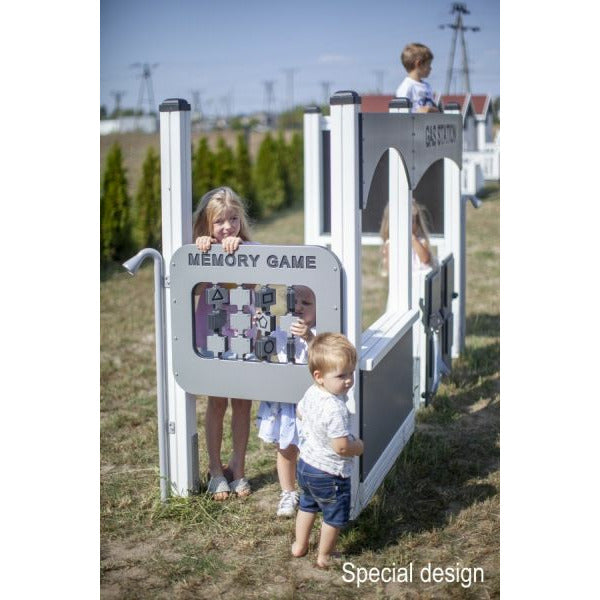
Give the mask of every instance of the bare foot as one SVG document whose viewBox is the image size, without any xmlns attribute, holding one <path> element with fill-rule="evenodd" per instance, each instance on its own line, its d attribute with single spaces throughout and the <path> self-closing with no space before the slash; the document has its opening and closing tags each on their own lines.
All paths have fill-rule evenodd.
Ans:
<svg viewBox="0 0 600 600">
<path fill-rule="evenodd" d="M 308 547 L 306 547 L 302 548 L 298 543 L 299 542 L 294 542 L 292 545 L 292 555 L 297 558 L 298 558 L 302 557 L 306 555 L 308 551 Z"/>
</svg>

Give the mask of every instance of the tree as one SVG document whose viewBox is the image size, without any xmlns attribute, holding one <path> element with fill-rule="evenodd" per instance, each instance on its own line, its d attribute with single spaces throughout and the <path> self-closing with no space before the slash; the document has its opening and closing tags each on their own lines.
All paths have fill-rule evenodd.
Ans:
<svg viewBox="0 0 600 600">
<path fill-rule="evenodd" d="M 285 199 L 285 205 L 289 207 L 292 203 L 292 194 L 290 178 L 290 162 L 289 149 L 286 143 L 283 130 L 280 129 L 276 140 L 276 159 L 283 183 Z"/>
<path fill-rule="evenodd" d="M 100 251 L 102 264 L 115 260 L 123 260 L 129 257 L 132 250 L 130 204 L 130 199 L 127 192 L 127 181 L 125 169 L 123 165 L 122 154 L 119 144 L 115 142 L 107 154 L 102 183 L 100 208 L 101 224 L 101 246 Z"/>
<path fill-rule="evenodd" d="M 304 168 L 303 163 L 304 155 L 303 140 L 302 135 L 298 132 L 294 132 L 287 150 L 288 160 L 288 175 L 292 198 L 290 204 L 302 204 L 304 196 Z"/>
<path fill-rule="evenodd" d="M 135 238 L 141 248 L 148 247 L 159 249 L 161 238 L 161 188 L 160 165 L 159 155 L 151 145 L 148 149 L 142 168 L 142 176 L 138 186 L 135 205 Z"/>
<path fill-rule="evenodd" d="M 214 163 L 214 178 L 217 186 L 224 185 L 233 187 L 234 183 L 235 165 L 233 152 L 229 146 L 226 143 L 223 137 L 219 136 L 217 140 L 217 144 Z"/>
<path fill-rule="evenodd" d="M 261 206 L 262 211 L 265 216 L 282 208 L 285 204 L 285 190 L 279 161 L 277 157 L 278 149 L 277 143 L 273 139 L 270 133 L 267 133 L 260 146 L 255 165 L 254 171 L 255 175 L 254 178 L 256 195 Z"/>
<path fill-rule="evenodd" d="M 252 166 L 246 137 L 244 133 L 240 133 L 237 137 L 235 165 L 234 189 L 246 202 L 248 215 L 255 220 L 261 216 L 260 205 L 256 202 L 256 198 L 252 178 Z"/>
<path fill-rule="evenodd" d="M 192 163 L 192 196 L 194 205 L 208 190 L 215 188 L 214 163 L 215 158 L 208 145 L 207 137 L 202 137 L 199 141 L 197 149 L 193 154 Z"/>
</svg>

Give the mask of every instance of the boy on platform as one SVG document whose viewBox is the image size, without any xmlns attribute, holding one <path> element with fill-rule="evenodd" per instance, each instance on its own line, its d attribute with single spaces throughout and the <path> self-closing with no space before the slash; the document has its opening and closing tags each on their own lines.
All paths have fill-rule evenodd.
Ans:
<svg viewBox="0 0 600 600">
<path fill-rule="evenodd" d="M 440 112 L 434 103 L 431 86 L 423 80 L 428 77 L 431 71 L 431 65 L 433 58 L 433 54 L 427 46 L 417 43 L 411 43 L 406 46 L 401 55 L 401 61 L 406 70 L 408 75 L 397 88 L 396 97 L 406 97 L 410 99 L 412 103 L 411 112 L 427 113 L 430 112 Z"/>
</svg>

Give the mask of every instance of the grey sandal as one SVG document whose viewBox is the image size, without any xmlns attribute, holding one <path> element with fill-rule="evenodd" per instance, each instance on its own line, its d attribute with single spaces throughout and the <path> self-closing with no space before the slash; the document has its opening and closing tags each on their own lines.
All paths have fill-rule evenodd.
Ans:
<svg viewBox="0 0 600 600">
<path fill-rule="evenodd" d="M 237 494 L 238 497 L 243 497 L 248 496 L 251 492 L 251 488 L 249 483 L 245 477 L 232 481 L 229 485 L 229 490 L 233 493 Z"/>
<path fill-rule="evenodd" d="M 214 500 L 221 501 L 221 499 L 214 498 L 216 494 L 225 493 L 229 496 L 230 488 L 228 482 L 224 476 L 220 475 L 221 476 L 211 477 L 208 484 L 207 492 L 211 494 Z"/>
</svg>

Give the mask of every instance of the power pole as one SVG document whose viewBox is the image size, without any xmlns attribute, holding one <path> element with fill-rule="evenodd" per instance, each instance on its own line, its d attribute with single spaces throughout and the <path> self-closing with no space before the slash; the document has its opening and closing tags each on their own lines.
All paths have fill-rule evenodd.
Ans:
<svg viewBox="0 0 600 600">
<path fill-rule="evenodd" d="M 294 103 L 294 92 L 293 81 L 294 73 L 299 70 L 296 68 L 288 68 L 283 70 L 286 75 L 287 87 L 287 102 L 289 110 L 293 109 Z"/>
<path fill-rule="evenodd" d="M 323 103 L 324 105 L 328 105 L 330 100 L 330 86 L 332 82 L 330 81 L 321 81 L 320 83 L 322 87 L 323 93 Z"/>
<path fill-rule="evenodd" d="M 121 98 L 127 93 L 124 91 L 111 91 L 109 94 L 115 98 L 115 103 L 114 116 L 116 117 L 120 116 L 121 106 Z"/>
<path fill-rule="evenodd" d="M 201 102 L 201 93 L 205 90 L 190 90 L 192 97 L 193 110 L 198 119 L 202 119 L 203 116 Z"/>
<path fill-rule="evenodd" d="M 383 83 L 384 71 L 382 70 L 374 70 L 373 73 L 375 74 L 376 78 L 376 91 L 378 94 L 382 94 L 383 88 Z"/>
<path fill-rule="evenodd" d="M 147 63 L 135 63 L 129 66 L 133 68 L 141 68 L 142 70 L 140 77 L 141 79 L 137 108 L 138 112 L 142 111 L 143 100 L 144 96 L 144 90 L 145 88 L 148 94 L 149 113 L 156 112 L 156 107 L 154 101 L 151 76 L 152 76 L 152 70 L 158 66 L 158 62 L 151 65 Z"/>
<path fill-rule="evenodd" d="M 265 88 L 265 107 L 267 126 L 271 126 L 272 118 L 272 110 L 274 102 L 274 95 L 273 88 L 275 82 L 272 80 L 263 81 Z"/>
<path fill-rule="evenodd" d="M 480 31 L 480 27 L 472 27 L 463 25 L 462 15 L 471 14 L 465 3 L 453 3 L 450 14 L 456 14 L 456 18 L 454 24 L 439 25 L 439 29 L 451 28 L 453 31 L 445 89 L 445 94 L 449 94 L 453 75 L 453 67 L 457 36 L 460 31 L 460 37 L 462 49 L 462 64 L 463 80 L 466 94 L 471 92 L 470 86 L 468 62 L 464 31 L 471 31 L 475 32 Z"/>
</svg>

